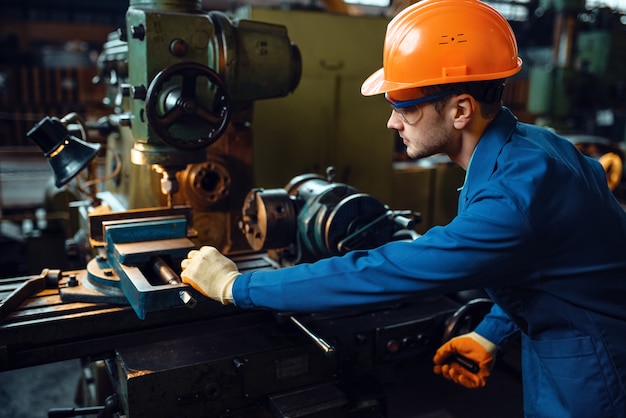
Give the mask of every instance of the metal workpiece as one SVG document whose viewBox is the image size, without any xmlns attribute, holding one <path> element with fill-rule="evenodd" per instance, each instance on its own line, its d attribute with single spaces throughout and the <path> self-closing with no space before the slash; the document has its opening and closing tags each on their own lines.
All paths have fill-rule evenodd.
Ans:
<svg viewBox="0 0 626 418">
<path fill-rule="evenodd" d="M 408 211 L 394 211 L 372 196 L 359 192 L 352 186 L 326 179 L 318 175 L 311 174 L 298 176 L 292 179 L 284 189 L 267 189 L 255 188 L 248 193 L 243 206 L 240 228 L 254 250 L 280 250 L 282 259 L 298 262 L 344 254 L 349 251 L 359 249 L 371 249 L 400 237 L 412 239 L 411 232 L 420 218 L 419 213 Z M 403 231 L 407 232 L 403 235 L 398 233 Z"/>
<path fill-rule="evenodd" d="M 154 272 L 160 277 L 164 284 L 175 285 L 182 284 L 182 280 L 179 276 L 162 257 L 158 256 L 151 259 L 151 264 Z M 184 304 L 186 306 L 191 309 L 195 308 L 198 302 L 188 289 L 180 289 L 178 292 L 179 297 Z"/>
<path fill-rule="evenodd" d="M 245 200 L 242 210 L 242 219 L 239 226 L 251 247 L 256 251 L 272 248 L 283 248 L 293 243 L 296 236 L 296 226 L 294 221 L 297 215 L 295 202 L 284 189 L 274 189 L 266 190 L 257 188 L 250 191 Z"/>
</svg>

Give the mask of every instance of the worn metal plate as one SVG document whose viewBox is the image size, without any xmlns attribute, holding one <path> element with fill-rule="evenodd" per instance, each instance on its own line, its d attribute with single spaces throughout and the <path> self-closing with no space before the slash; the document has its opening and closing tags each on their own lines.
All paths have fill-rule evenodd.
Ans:
<svg viewBox="0 0 626 418">
<path fill-rule="evenodd" d="M 0 371 L 8 370 L 86 356 L 110 356 L 114 349 L 174 337 L 207 326 L 218 318 L 228 318 L 246 323 L 248 317 L 259 315 L 269 315 L 256 312 L 246 312 L 232 306 L 225 306 L 203 297 L 194 309 L 182 307 L 158 312 L 152 312 L 143 320 L 139 319 L 130 306 L 100 303 L 62 302 L 58 289 L 47 289 L 28 298 L 13 312 L 8 314 L 0 324 Z M 273 268 L 275 264 L 264 253 L 232 257 L 242 272 L 254 269 Z M 36 276 L 27 276 L 12 278 L 0 279 L 0 301 L 4 299 L 23 282 Z M 58 288 L 66 287 L 70 276 L 85 275 L 85 270 L 63 272 Z"/>
</svg>

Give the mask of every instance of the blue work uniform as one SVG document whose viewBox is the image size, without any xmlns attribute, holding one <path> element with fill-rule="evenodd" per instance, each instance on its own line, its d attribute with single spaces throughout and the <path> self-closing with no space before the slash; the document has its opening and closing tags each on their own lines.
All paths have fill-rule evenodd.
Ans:
<svg viewBox="0 0 626 418">
<path fill-rule="evenodd" d="M 525 415 L 529 417 L 626 417 L 626 213 L 607 187 L 606 174 L 598 162 L 582 155 L 570 142 L 548 130 L 520 122 L 504 107 L 477 143 L 459 199 L 459 214 L 448 225 L 434 227 L 412 242 L 392 242 L 372 250 L 351 252 L 345 255 L 272 271 L 258 271 L 239 275 L 232 288 L 236 306 L 296 312 L 320 312 L 355 306 L 390 303 L 417 297 L 455 292 L 466 289 L 484 288 L 495 302 L 493 309 L 476 328 L 477 332 L 498 345 L 520 329 L 522 337 L 522 359 Z"/>
</svg>

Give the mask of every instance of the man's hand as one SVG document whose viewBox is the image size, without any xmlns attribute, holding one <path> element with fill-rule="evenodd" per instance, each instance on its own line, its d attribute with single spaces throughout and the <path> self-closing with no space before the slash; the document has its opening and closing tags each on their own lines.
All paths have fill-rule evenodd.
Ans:
<svg viewBox="0 0 626 418">
<path fill-rule="evenodd" d="M 224 304 L 233 304 L 232 288 L 234 281 L 240 274 L 236 265 L 229 259 L 221 254 L 216 248 L 208 246 L 204 246 L 197 250 L 193 250 L 188 253 L 187 258 L 181 262 L 182 271 L 181 276 L 182 281 L 190 285 L 199 292 L 208 297 Z"/>
<path fill-rule="evenodd" d="M 475 332 L 470 333 L 456 337 L 448 341 L 438 349 L 433 359 L 434 364 L 434 372 L 438 374 L 442 374 L 445 378 L 451 380 L 468 388 L 473 388 L 484 387 L 486 383 L 485 379 L 489 376 L 495 362 L 495 355 L 497 351 L 497 346 L 490 341 Z M 476 373 L 469 371 L 468 369 L 454 361 L 450 361 L 453 355 L 460 355 L 474 362 L 478 365 L 479 369 Z"/>
</svg>

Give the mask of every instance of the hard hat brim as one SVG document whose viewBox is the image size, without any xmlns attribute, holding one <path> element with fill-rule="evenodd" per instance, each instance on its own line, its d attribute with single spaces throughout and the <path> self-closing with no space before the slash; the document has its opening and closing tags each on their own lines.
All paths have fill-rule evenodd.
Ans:
<svg viewBox="0 0 626 418">
<path fill-rule="evenodd" d="M 365 96 L 371 96 L 384 93 L 391 91 L 398 90 L 406 88 L 411 88 L 411 83 L 405 83 L 390 82 L 385 80 L 384 72 L 384 68 L 381 68 L 375 72 L 368 77 L 363 83 L 361 87 L 361 94 Z"/>
<path fill-rule="evenodd" d="M 428 80 L 422 80 L 416 83 L 403 83 L 393 82 L 385 80 L 384 68 L 381 68 L 369 76 L 363 83 L 361 87 L 361 94 L 364 96 L 371 96 L 395 91 L 420 87 L 461 82 L 482 81 L 501 79 L 508 78 L 516 74 L 521 70 L 523 62 L 521 58 L 517 57 L 517 66 L 511 69 L 497 73 L 471 75 L 453 76 L 443 76 L 440 78 Z"/>
</svg>

